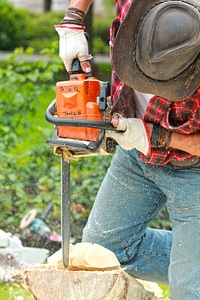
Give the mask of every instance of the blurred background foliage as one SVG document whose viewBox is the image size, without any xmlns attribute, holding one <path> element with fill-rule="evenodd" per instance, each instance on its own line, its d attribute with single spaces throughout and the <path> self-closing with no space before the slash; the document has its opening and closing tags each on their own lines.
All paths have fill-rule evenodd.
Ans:
<svg viewBox="0 0 200 300">
<path fill-rule="evenodd" d="M 0 211 L 1 229 L 12 232 L 14 234 L 19 233 L 18 225 L 21 219 L 30 209 L 36 208 L 40 214 L 49 202 L 53 203 L 54 209 L 47 221 L 54 230 L 60 231 L 60 158 L 54 155 L 53 150 L 45 145 L 46 140 L 52 136 L 53 128 L 45 119 L 44 115 L 47 107 L 55 96 L 55 81 L 67 79 L 67 75 L 58 55 L 58 37 L 53 25 L 61 22 L 64 13 L 50 12 L 38 14 L 16 9 L 4 0 L 0 0 L 0 51 L 12 51 L 8 61 L 0 62 L 0 147 Z M 82 158 L 77 161 L 71 161 L 71 212 L 72 236 L 80 237 L 97 192 L 103 178 L 110 163 L 111 156 L 101 157 Z M 109 54 L 109 28 L 114 14 L 113 1 L 105 1 L 109 12 L 104 19 L 97 16 L 93 17 L 92 54 Z M 110 65 L 98 64 L 94 66 L 96 78 L 106 81 L 110 76 Z M 152 227 L 172 229 L 165 209 L 151 225 Z M 24 55 L 31 58 L 35 52 L 45 56 L 36 60 L 24 61 Z"/>
<path fill-rule="evenodd" d="M 55 77 L 59 72 L 63 73 L 63 67 L 57 54 L 52 52 L 53 45 L 51 49 L 44 51 L 49 61 L 39 60 L 29 63 L 19 59 L 22 54 L 31 55 L 31 47 L 24 52 L 22 48 L 16 48 L 6 65 L 1 67 L 0 72 L 0 88 L 1 92 L 0 101 L 0 161 L 0 188 L 1 192 L 0 199 L 0 215 L 1 225 L 4 230 L 14 233 L 18 232 L 18 226 L 21 219 L 26 212 L 34 207 L 41 213 L 49 202 L 53 202 L 54 210 L 49 221 L 51 224 L 55 219 L 60 220 L 60 158 L 53 153 L 53 148 L 48 148 L 45 144 L 47 139 L 51 137 L 53 132 L 53 126 L 48 123 L 45 119 L 45 112 L 47 107 L 55 96 Z M 100 157 L 83 158 L 76 161 L 71 160 L 71 181 L 72 203 L 71 207 L 72 234 L 78 237 L 81 233 L 81 228 L 85 223 L 94 200 L 97 191 L 107 169 L 111 158 L 110 156 L 104 158 Z"/>
<path fill-rule="evenodd" d="M 49 48 L 52 42 L 56 42 L 58 48 L 58 35 L 54 28 L 54 24 L 60 24 L 64 16 L 64 12 L 60 12 L 50 11 L 42 13 L 36 13 L 20 9 L 16 9 L 5 0 L 0 0 L 0 50 L 12 51 L 17 47 L 24 47 L 22 48 L 33 47 L 38 52 L 45 48 Z M 105 10 L 109 12 L 103 19 L 101 16 L 95 15 L 92 19 L 92 53 L 94 54 L 98 53 L 109 54 L 109 27 L 111 24 L 114 14 L 114 10 L 113 1 L 105 1 Z M 85 21 L 88 23 L 87 16 Z"/>
</svg>

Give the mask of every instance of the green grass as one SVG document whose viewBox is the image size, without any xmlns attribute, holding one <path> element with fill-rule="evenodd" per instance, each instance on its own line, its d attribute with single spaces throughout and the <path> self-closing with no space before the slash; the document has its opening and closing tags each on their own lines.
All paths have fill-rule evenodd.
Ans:
<svg viewBox="0 0 200 300">
<path fill-rule="evenodd" d="M 163 295 L 164 299 L 170 299 L 170 289 L 168 285 L 160 284 L 159 285 L 159 286 L 162 290 L 163 291 Z"/>
<path fill-rule="evenodd" d="M 24 289 L 21 285 L 17 284 L 0 284 L 0 300 L 33 300 L 33 299 L 29 292 Z"/>
</svg>

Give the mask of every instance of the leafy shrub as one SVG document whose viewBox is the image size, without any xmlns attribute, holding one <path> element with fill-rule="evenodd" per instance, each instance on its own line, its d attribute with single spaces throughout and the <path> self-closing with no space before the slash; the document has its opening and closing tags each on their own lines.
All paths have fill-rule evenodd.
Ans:
<svg viewBox="0 0 200 300">
<path fill-rule="evenodd" d="M 93 53 L 96 54 L 100 53 L 107 54 L 109 53 L 109 39 L 110 41 L 109 32 L 109 28 L 111 24 L 112 19 L 111 17 L 109 18 L 104 19 L 100 18 L 94 18 L 93 25 Z"/>
<path fill-rule="evenodd" d="M 16 48 L 7 65 L 3 64 L 0 70 L 0 88 L 1 92 L 0 103 L 0 116 L 1 120 L 0 127 L 0 188 L 1 192 L 0 203 L 1 208 L 0 213 L 1 225 L 3 229 L 15 233 L 18 229 L 19 222 L 26 212 L 33 207 L 37 209 L 39 213 L 43 211 L 47 204 L 51 201 L 54 205 L 54 210 L 50 222 L 55 219 L 58 225 L 60 220 L 60 159 L 53 154 L 53 149 L 46 147 L 45 142 L 52 134 L 53 126 L 46 122 L 44 116 L 46 108 L 55 96 L 55 87 L 56 77 L 62 80 L 63 65 L 57 53 L 56 47 L 56 43 L 52 43 L 51 49 L 43 49 L 42 53 L 48 58 L 29 63 L 22 60 L 23 54 L 30 55 L 33 53 L 33 49 L 28 47 L 25 51 Z M 110 163 L 111 157 L 95 157 L 79 159 L 78 161 L 71 161 L 71 214 L 72 234 L 77 237 L 81 235 L 82 229 L 86 221 L 101 182 Z M 162 212 L 154 222 L 152 222 L 152 227 L 165 228 L 170 226 L 166 213 Z"/>
<path fill-rule="evenodd" d="M 38 51 L 39 51 L 46 47 L 49 48 L 52 41 L 56 41 L 58 46 L 59 37 L 57 33 L 54 28 L 54 24 L 60 24 L 64 14 L 63 12 L 46 12 L 41 14 L 30 14 L 31 23 L 32 29 L 32 33 L 30 37 L 28 42 L 29 46 L 34 47 Z M 107 20 L 99 18 L 93 18 L 93 26 L 92 49 L 91 50 L 93 54 L 100 53 L 109 54 L 109 28 L 112 18 L 108 18 Z"/>
<path fill-rule="evenodd" d="M 40 107 L 38 100 L 41 96 L 44 102 L 45 95 L 53 95 L 54 91 L 53 86 L 48 84 L 54 77 L 54 73 L 58 72 L 62 66 L 59 58 L 55 55 L 49 58 L 50 62 L 41 60 L 34 63 L 25 63 L 20 60 L 16 61 L 15 58 L 19 58 L 22 53 L 22 49 L 17 49 L 11 57 L 8 66 L 0 68 L 0 87 L 1 91 L 0 106 L 0 116 L 2 121 L 0 125 L 0 155 L 1 159 L 0 170 L 0 188 L 2 192 L 0 200 L 0 204 L 2 208 L 0 213 L 1 223 L 4 228 L 8 228 L 13 225 L 19 224 L 19 218 L 15 216 L 21 217 L 27 207 L 27 202 L 32 206 L 36 197 L 40 191 L 38 182 L 44 166 L 40 163 L 38 151 L 39 146 L 35 147 L 39 141 L 43 142 L 40 137 L 44 134 L 44 142 L 45 138 L 46 127 L 42 128 L 40 122 L 33 130 L 31 120 L 38 114 Z M 49 158 L 48 154 L 48 149 L 45 149 L 47 152 L 41 156 L 46 156 L 46 162 Z M 31 53 L 31 49 L 27 49 L 26 54 Z M 50 169 L 51 165 L 46 166 Z"/>
<path fill-rule="evenodd" d="M 16 47 L 21 46 L 27 46 L 28 42 L 28 37 L 30 36 L 31 32 L 30 21 L 28 18 L 28 14 L 25 10 L 19 9 L 14 9 L 12 5 L 10 4 L 5 0 L 0 0 L 0 50 L 14 50 Z"/>
<path fill-rule="evenodd" d="M 52 217 L 49 222 L 56 219 L 58 225 L 60 220 L 60 158 L 54 155 L 53 148 L 46 147 L 45 142 L 53 133 L 53 126 L 46 122 L 44 116 L 46 108 L 55 96 L 55 77 L 62 71 L 63 67 L 58 56 L 55 53 L 55 48 L 50 48 L 52 49 L 43 51 L 50 58 L 47 60 L 42 60 L 32 63 L 26 63 L 19 58 L 24 54 L 22 49 L 16 49 L 8 64 L 0 69 L 0 87 L 1 91 L 0 106 L 0 117 L 2 121 L 0 125 L 0 188 L 1 192 L 0 203 L 1 208 L 0 213 L 1 225 L 3 229 L 14 233 L 18 231 L 18 226 L 21 219 L 27 211 L 34 207 L 41 213 L 49 202 L 52 202 L 54 206 Z M 82 228 L 85 224 L 96 194 L 110 161 L 111 157 L 92 157 L 90 158 L 84 158 L 77 161 L 71 161 L 71 212 L 72 234 L 77 237 L 81 235 Z M 33 49 L 27 48 L 25 54 L 31 54 Z"/>
<path fill-rule="evenodd" d="M 29 18 L 31 19 L 32 33 L 29 40 L 29 46 L 34 48 L 37 52 L 42 50 L 44 48 L 50 48 L 50 46 L 52 42 L 56 42 L 57 44 L 57 52 L 58 50 L 58 39 L 59 41 L 58 35 L 54 28 L 55 23 L 56 24 L 60 24 L 63 17 L 64 13 L 56 12 L 46 12 L 41 14 L 33 13 L 28 13 L 30 14 Z"/>
<path fill-rule="evenodd" d="M 65 12 L 54 12 L 36 13 L 28 12 L 24 10 L 20 9 L 16 9 L 10 4 L 5 0 L 0 0 L 0 50 L 13 50 L 17 47 L 32 47 L 38 52 L 45 48 L 50 48 L 52 42 L 56 42 L 58 52 L 58 42 L 59 38 L 57 33 L 54 28 L 54 24 L 60 24 Z M 98 53 L 109 54 L 109 28 L 111 24 L 114 15 L 110 13 L 106 18 L 94 17 L 93 20 L 93 27 L 92 47 L 91 52 L 94 54 Z M 108 12 L 110 9 L 109 5 Z"/>
</svg>

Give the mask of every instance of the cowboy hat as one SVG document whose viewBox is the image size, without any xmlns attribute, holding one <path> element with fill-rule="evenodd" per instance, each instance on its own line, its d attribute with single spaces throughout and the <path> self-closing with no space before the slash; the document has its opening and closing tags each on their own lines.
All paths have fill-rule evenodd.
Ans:
<svg viewBox="0 0 200 300">
<path fill-rule="evenodd" d="M 112 57 L 115 70 L 120 79 L 135 90 L 145 93 L 154 94 L 175 101 L 181 100 L 189 96 L 198 88 L 200 79 L 200 5 L 199 0 L 182 1 L 168 0 L 170 1 L 150 0 L 133 0 L 128 12 L 117 33 L 114 43 Z"/>
</svg>

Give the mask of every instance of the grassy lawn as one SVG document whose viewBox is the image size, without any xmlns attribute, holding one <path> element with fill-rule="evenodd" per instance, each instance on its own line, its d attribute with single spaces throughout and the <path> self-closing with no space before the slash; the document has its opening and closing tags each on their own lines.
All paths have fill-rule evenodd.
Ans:
<svg viewBox="0 0 200 300">
<path fill-rule="evenodd" d="M 163 284 L 159 284 L 159 286 L 163 291 L 163 295 L 164 299 L 170 299 L 170 291 L 169 286 Z"/>
<path fill-rule="evenodd" d="M 24 289 L 21 285 L 17 284 L 0 284 L 0 299 L 3 300 L 31 300 L 33 299 L 29 292 Z"/>
</svg>

